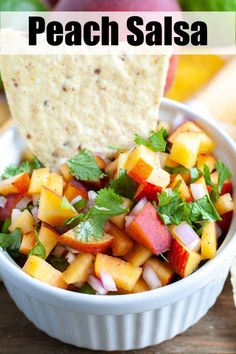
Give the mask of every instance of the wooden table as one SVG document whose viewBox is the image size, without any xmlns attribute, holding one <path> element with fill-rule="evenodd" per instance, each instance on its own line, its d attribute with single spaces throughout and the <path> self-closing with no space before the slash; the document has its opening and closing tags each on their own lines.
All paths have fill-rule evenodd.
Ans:
<svg viewBox="0 0 236 354">
<path fill-rule="evenodd" d="M 236 353 L 236 310 L 233 304 L 232 291 L 229 279 L 228 279 L 224 289 L 216 304 L 202 320 L 197 324 L 184 333 L 167 342 L 157 346 L 138 351 L 132 351 L 129 353 L 149 354 L 153 353 L 168 354 L 176 353 L 185 354 L 201 354 L 212 353 L 217 354 Z M 8 295 L 3 285 L 0 283 L 0 354 L 70 354 L 79 353 L 81 354 L 90 353 L 90 350 L 80 349 L 62 343 L 49 337 L 34 327 L 16 307 Z"/>
</svg>

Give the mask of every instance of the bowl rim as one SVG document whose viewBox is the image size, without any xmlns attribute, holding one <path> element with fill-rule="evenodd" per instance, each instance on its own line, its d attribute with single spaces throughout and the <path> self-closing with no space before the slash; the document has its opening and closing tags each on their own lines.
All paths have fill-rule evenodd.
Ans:
<svg viewBox="0 0 236 354">
<path fill-rule="evenodd" d="M 79 312 L 90 313 L 104 313 L 105 307 L 107 313 L 115 313 L 120 314 L 136 312 L 142 312 L 145 310 L 149 310 L 170 304 L 179 300 L 194 292 L 198 291 L 218 275 L 217 269 L 222 262 L 231 262 L 234 256 L 232 250 L 236 248 L 236 237 L 233 237 L 236 230 L 236 218 L 233 218 L 229 231 L 224 241 L 218 250 L 216 257 L 208 261 L 198 270 L 187 277 L 161 288 L 140 293 L 111 296 L 96 296 L 88 294 L 83 294 L 54 287 L 33 278 L 24 272 L 10 260 L 2 249 L 0 249 L 0 272 L 9 278 L 9 283 L 19 283 L 24 292 L 33 292 L 35 297 L 45 298 L 51 299 L 51 304 L 57 301 L 57 305 L 62 305 L 67 303 L 84 306 L 78 308 Z M 190 119 L 196 119 L 207 124 L 211 130 L 211 128 L 221 135 L 225 142 L 236 157 L 236 145 L 231 137 L 226 134 L 215 121 L 203 116 L 181 103 L 168 99 L 164 98 L 161 103 L 161 107 L 168 110 L 179 111 L 184 114 L 190 116 Z M 234 186 L 236 190 L 236 184 L 233 180 Z"/>
</svg>

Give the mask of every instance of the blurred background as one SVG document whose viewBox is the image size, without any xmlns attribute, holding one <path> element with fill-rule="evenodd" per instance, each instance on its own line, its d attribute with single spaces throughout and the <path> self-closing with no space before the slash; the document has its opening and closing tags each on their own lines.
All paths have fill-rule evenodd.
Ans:
<svg viewBox="0 0 236 354">
<path fill-rule="evenodd" d="M 195 55 L 178 56 L 171 56 L 165 92 L 165 96 L 188 104 L 195 107 L 200 112 L 219 121 L 223 128 L 236 140 L 236 56 Z M 131 0 L 28 0 L 0 0 L 0 11 L 110 11 L 218 11 L 236 11 L 236 0 Z M 0 126 L 9 119 L 10 115 L 4 94 L 3 88 L 0 81 L 1 94 L 0 95 Z"/>
</svg>

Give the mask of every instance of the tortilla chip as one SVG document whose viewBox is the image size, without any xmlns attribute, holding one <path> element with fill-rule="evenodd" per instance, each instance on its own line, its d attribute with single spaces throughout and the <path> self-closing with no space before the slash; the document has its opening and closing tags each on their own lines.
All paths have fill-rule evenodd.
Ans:
<svg viewBox="0 0 236 354">
<path fill-rule="evenodd" d="M 54 56 L 2 56 L 1 61 L 1 72 L 11 112 L 28 144 L 34 154 L 47 166 L 52 168 L 59 158 L 69 157 L 75 154 L 79 146 L 86 148 L 94 152 L 99 152 L 107 155 L 112 154 L 109 145 L 129 146 L 133 143 L 135 132 L 146 136 L 155 128 L 158 115 L 158 110 L 165 83 L 169 60 L 169 56 L 108 56 Z"/>
</svg>

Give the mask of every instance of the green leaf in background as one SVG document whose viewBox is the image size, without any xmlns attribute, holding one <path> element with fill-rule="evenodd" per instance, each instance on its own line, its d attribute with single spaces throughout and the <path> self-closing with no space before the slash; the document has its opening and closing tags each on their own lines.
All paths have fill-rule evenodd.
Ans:
<svg viewBox="0 0 236 354">
<path fill-rule="evenodd" d="M 85 283 L 79 290 L 80 293 L 89 294 L 90 294 L 94 295 L 96 292 L 89 284 Z"/>
<path fill-rule="evenodd" d="M 40 11 L 47 11 L 47 9 L 44 3 L 40 0 L 0 0 L 0 11 L 7 11 L 11 12 L 16 11 L 25 11 L 29 12 Z"/>
<path fill-rule="evenodd" d="M 179 0 L 179 2 L 181 6 L 184 11 L 232 11 L 234 12 L 236 8 L 236 0 Z"/>
<path fill-rule="evenodd" d="M 47 260 L 47 262 L 51 264 L 54 268 L 62 272 L 63 272 L 68 268 L 69 264 L 66 259 L 62 256 L 58 256 L 50 255 Z"/>
<path fill-rule="evenodd" d="M 29 256 L 31 256 L 33 255 L 41 258 L 44 259 L 46 258 L 46 251 L 44 245 L 40 242 L 38 232 L 35 230 L 34 232 L 37 242 L 35 246 L 33 247 L 29 253 Z"/>
</svg>

